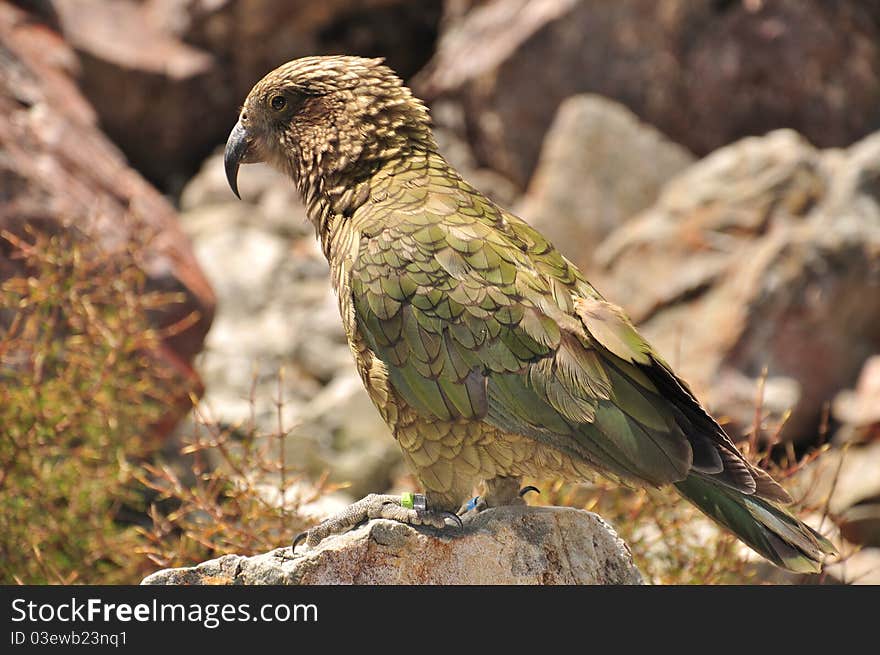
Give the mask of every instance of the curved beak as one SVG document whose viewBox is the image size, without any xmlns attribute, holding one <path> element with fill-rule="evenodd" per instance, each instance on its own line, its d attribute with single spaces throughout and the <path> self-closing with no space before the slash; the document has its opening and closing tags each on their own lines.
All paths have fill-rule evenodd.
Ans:
<svg viewBox="0 0 880 655">
<path fill-rule="evenodd" d="M 224 156 L 224 163 L 227 180 L 233 193 L 240 199 L 237 183 L 237 177 L 240 164 L 247 161 L 246 155 L 250 144 L 246 130 L 239 120 L 231 131 L 226 144 Z"/>
</svg>

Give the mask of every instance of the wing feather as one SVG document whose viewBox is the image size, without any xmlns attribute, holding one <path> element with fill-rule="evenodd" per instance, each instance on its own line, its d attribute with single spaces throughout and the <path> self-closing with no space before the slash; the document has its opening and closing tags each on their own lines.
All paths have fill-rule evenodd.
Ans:
<svg viewBox="0 0 880 655">
<path fill-rule="evenodd" d="M 614 476 L 659 485 L 684 480 L 692 470 L 743 492 L 781 500 L 786 494 L 767 475 L 752 468 L 689 390 L 647 344 L 620 309 L 604 301 L 560 254 L 533 229 L 460 185 L 447 190 L 457 201 L 433 202 L 432 212 L 418 213 L 416 198 L 403 217 L 392 218 L 373 228 L 352 267 L 350 286 L 358 329 L 388 369 L 390 381 L 397 393 L 428 420 L 482 420 L 502 430 L 532 438 L 579 458 Z"/>
</svg>

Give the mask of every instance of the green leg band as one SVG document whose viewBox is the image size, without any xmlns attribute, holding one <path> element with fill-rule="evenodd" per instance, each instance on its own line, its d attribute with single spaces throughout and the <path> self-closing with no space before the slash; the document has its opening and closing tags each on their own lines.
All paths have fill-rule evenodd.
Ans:
<svg viewBox="0 0 880 655">
<path fill-rule="evenodd" d="M 427 509 L 427 504 L 425 495 L 421 494 L 417 494 L 410 492 L 405 492 L 401 494 L 401 506 L 408 509 L 414 509 L 424 511 Z"/>
</svg>

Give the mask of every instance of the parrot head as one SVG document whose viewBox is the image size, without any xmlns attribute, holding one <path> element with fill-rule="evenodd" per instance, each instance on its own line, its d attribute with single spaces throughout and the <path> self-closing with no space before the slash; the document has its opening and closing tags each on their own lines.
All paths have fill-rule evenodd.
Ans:
<svg viewBox="0 0 880 655">
<path fill-rule="evenodd" d="M 405 154 L 406 149 L 420 143 L 427 146 L 434 145 L 427 110 L 402 83 L 399 77 L 379 59 L 368 59 L 350 56 L 303 57 L 284 64 L 268 74 L 250 91 L 227 141 L 224 160 L 227 179 L 234 193 L 238 196 L 237 177 L 240 163 L 266 162 L 292 177 L 305 198 L 313 197 L 335 175 L 357 175 L 358 170 L 373 169 L 384 160 Z"/>
</svg>

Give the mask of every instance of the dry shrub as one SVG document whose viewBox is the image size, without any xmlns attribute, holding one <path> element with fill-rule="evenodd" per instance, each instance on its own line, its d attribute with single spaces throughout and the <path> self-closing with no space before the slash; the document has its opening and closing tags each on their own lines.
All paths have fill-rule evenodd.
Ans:
<svg viewBox="0 0 880 655">
<path fill-rule="evenodd" d="M 131 582 L 140 572 L 132 552 L 139 539 L 133 527 L 119 521 L 120 512 L 138 512 L 143 503 L 132 476 L 135 463 L 156 446 L 151 428 L 159 423 L 171 401 L 169 390 L 183 382 L 156 357 L 160 337 L 148 326 L 147 313 L 178 298 L 146 291 L 144 274 L 133 264 L 130 252 L 107 252 L 72 232 L 50 237 L 31 231 L 22 238 L 5 231 L 2 236 L 16 274 L 0 285 L 0 457 L 0 581 L 34 583 L 104 583 Z"/>
<path fill-rule="evenodd" d="M 285 461 L 285 440 L 291 431 L 282 425 L 283 401 L 280 397 L 275 400 L 278 418 L 277 429 L 267 434 L 257 428 L 253 412 L 255 405 L 252 390 L 251 399 L 252 416 L 247 425 L 224 427 L 205 414 L 206 410 L 200 407 L 193 412 L 191 429 L 187 435 L 181 453 L 187 457 L 188 466 L 176 469 L 168 464 L 147 465 L 138 473 L 138 479 L 158 495 L 149 512 L 153 526 L 141 532 L 149 544 L 142 551 L 159 567 L 183 566 L 227 554 L 253 555 L 290 543 L 291 536 L 309 526 L 311 522 L 300 514 L 300 507 L 335 489 L 322 479 L 314 483 L 307 481 Z M 283 370 L 278 373 L 279 395 L 283 384 Z"/>
<path fill-rule="evenodd" d="M 0 583 L 136 583 L 159 566 L 186 565 L 229 552 L 252 553 L 282 544 L 304 525 L 290 491 L 298 479 L 274 453 L 287 434 L 261 435 L 254 429 L 225 430 L 211 422 L 197 420 L 180 456 L 163 462 L 155 428 L 167 422 L 168 412 L 194 389 L 161 355 L 161 335 L 149 325 L 149 314 L 181 299 L 175 294 L 150 292 L 137 262 L 136 245 L 111 253 L 73 232 L 48 237 L 29 229 L 24 238 L 5 232 L 0 235 L 0 247 L 11 255 L 1 263 L 13 275 L 0 285 Z"/>
</svg>

